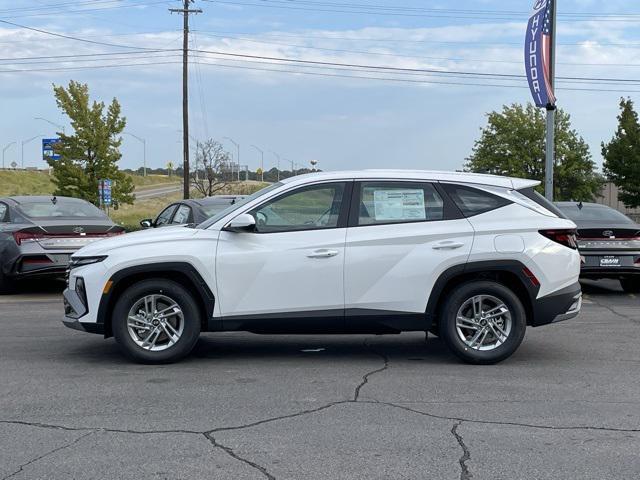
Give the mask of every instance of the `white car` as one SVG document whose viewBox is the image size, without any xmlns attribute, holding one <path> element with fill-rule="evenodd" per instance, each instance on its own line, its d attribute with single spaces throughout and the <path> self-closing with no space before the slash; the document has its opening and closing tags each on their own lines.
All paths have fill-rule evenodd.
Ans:
<svg viewBox="0 0 640 480">
<path fill-rule="evenodd" d="M 537 181 L 476 174 L 393 170 L 318 173 L 294 177 L 272 185 L 240 201 L 195 228 L 174 227 L 138 232 L 96 242 L 73 254 L 65 300 L 65 323 L 68 327 L 114 337 L 126 355 L 139 362 L 156 363 L 175 361 L 190 353 L 201 332 L 246 331 L 265 334 L 280 333 L 396 333 L 408 331 L 430 331 L 442 337 L 453 352 L 467 362 L 483 364 L 499 362 L 512 354 L 522 342 L 526 329 L 574 317 L 581 309 L 580 257 L 576 248 L 575 225 L 534 190 Z"/>
</svg>

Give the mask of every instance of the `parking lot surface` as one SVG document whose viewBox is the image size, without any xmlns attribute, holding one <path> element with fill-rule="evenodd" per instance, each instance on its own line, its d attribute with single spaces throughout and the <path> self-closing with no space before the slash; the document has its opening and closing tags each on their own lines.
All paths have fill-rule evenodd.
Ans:
<svg viewBox="0 0 640 480">
<path fill-rule="evenodd" d="M 175 365 L 149 366 L 131 364 L 121 356 L 113 340 L 66 329 L 61 325 L 62 305 L 58 292 L 32 292 L 0 298 L 0 324 L 3 330 L 0 363 L 0 479 L 267 479 L 556 479 L 560 478 L 627 479 L 640 477 L 640 297 L 622 293 L 615 282 L 586 283 L 583 314 L 573 320 L 528 331 L 523 344 L 513 357 L 496 366 L 468 366 L 449 354 L 439 339 L 418 334 L 387 336 L 261 336 L 244 333 L 203 335 L 192 356 Z"/>
</svg>

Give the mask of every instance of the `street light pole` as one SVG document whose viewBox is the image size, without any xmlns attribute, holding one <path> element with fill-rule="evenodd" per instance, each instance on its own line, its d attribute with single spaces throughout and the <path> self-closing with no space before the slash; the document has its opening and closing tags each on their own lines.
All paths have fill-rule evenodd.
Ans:
<svg viewBox="0 0 640 480">
<path fill-rule="evenodd" d="M 21 141 L 21 168 L 24 169 L 24 146 L 34 140 L 38 138 L 40 138 L 44 137 L 44 134 L 40 134 L 35 136 L 28 139 L 24 140 Z"/>
<path fill-rule="evenodd" d="M 260 165 L 261 173 L 261 182 L 264 182 L 264 151 L 258 147 L 254 145 L 250 145 L 254 148 L 261 153 L 261 167 Z"/>
<path fill-rule="evenodd" d="M 237 159 L 238 169 L 238 173 L 237 178 L 239 183 L 240 181 L 240 145 L 231 138 L 229 137 L 222 137 L 227 140 L 228 140 L 236 146 L 237 150 Z"/>
<path fill-rule="evenodd" d="M 146 140 L 132 133 L 128 132 L 124 132 L 122 133 L 130 136 L 136 139 L 142 143 L 143 145 L 143 176 L 145 177 L 147 176 L 147 172 L 146 151 Z"/>
<path fill-rule="evenodd" d="M 63 134 L 66 133 L 64 125 L 61 125 L 51 121 L 42 117 L 34 117 L 34 120 L 40 120 L 48 123 L 56 127 L 61 129 Z"/>
<path fill-rule="evenodd" d="M 2 168 L 5 169 L 5 153 L 7 149 L 16 144 L 16 142 L 14 141 L 8 144 L 3 148 L 2 159 Z"/>
<path fill-rule="evenodd" d="M 277 180 L 279 183 L 280 179 L 280 162 L 281 158 L 279 154 L 275 152 L 271 151 L 269 152 L 273 154 L 273 155 L 277 157 Z"/>
</svg>

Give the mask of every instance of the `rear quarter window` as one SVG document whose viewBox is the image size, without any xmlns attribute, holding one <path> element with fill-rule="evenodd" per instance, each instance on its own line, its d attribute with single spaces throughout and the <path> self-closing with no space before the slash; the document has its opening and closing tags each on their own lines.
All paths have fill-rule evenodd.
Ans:
<svg viewBox="0 0 640 480">
<path fill-rule="evenodd" d="M 512 203 L 508 200 L 485 191 L 475 188 L 461 185 L 451 184 L 442 184 L 442 186 L 450 197 L 460 210 L 465 217 L 469 217 L 484 213 L 503 207 Z"/>
</svg>

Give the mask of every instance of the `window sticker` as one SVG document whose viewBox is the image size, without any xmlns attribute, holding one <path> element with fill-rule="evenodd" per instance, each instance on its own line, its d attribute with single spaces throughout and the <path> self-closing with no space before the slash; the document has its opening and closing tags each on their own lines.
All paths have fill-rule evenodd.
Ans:
<svg viewBox="0 0 640 480">
<path fill-rule="evenodd" d="M 389 221 L 406 220 L 413 221 L 426 220 L 425 202 L 423 189 L 391 189 L 389 190 L 375 190 L 374 195 L 374 209 L 376 221 Z"/>
</svg>

